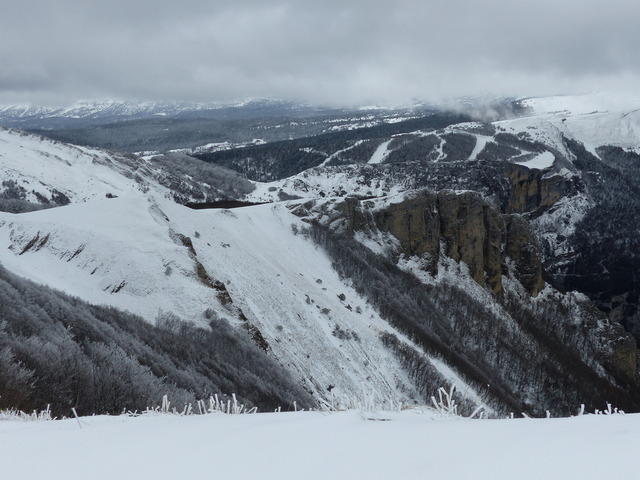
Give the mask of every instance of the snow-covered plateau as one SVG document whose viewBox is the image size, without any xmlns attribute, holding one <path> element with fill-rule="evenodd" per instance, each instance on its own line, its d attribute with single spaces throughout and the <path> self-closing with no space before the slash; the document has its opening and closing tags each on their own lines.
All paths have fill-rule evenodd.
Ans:
<svg viewBox="0 0 640 480">
<path fill-rule="evenodd" d="M 3 478 L 30 480 L 46 478 L 52 480 L 146 478 L 157 480 L 178 478 L 285 479 L 385 480 L 394 479 L 509 480 L 635 478 L 637 467 L 635 447 L 640 441 L 640 415 L 587 415 L 569 418 L 535 419 L 473 420 L 445 417 L 429 412 L 409 411 L 399 412 L 345 412 L 331 413 L 309 412 L 238 415 L 215 414 L 200 416 L 144 415 L 139 417 L 101 416 L 42 422 L 0 421 L 0 462 Z"/>
</svg>

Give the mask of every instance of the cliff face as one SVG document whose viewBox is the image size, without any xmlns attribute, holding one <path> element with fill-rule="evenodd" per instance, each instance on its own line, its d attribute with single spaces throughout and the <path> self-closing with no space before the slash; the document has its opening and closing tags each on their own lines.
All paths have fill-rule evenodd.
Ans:
<svg viewBox="0 0 640 480">
<path fill-rule="evenodd" d="M 579 178 L 559 175 L 548 175 L 546 171 L 528 168 L 517 164 L 504 162 L 500 164 L 488 163 L 484 169 L 494 174 L 478 179 L 483 184 L 496 183 L 483 195 L 473 192 L 478 185 L 464 185 L 465 175 L 460 172 L 463 189 L 470 190 L 459 195 L 438 187 L 438 182 L 419 181 L 428 185 L 423 190 L 398 203 L 388 205 L 379 210 L 372 207 L 376 204 L 345 197 L 336 206 L 351 231 L 378 230 L 392 234 L 399 242 L 401 255 L 421 257 L 430 273 L 436 274 L 439 255 L 443 254 L 468 266 L 471 274 L 477 282 L 497 294 L 502 293 L 502 276 L 507 270 L 508 258 L 514 263 L 516 277 L 533 296 L 545 286 L 542 275 L 542 253 L 527 220 L 538 216 L 553 207 L 560 199 L 569 197 L 585 189 Z M 432 179 L 444 176 L 440 173 L 432 175 Z M 486 202 L 485 197 L 492 197 L 492 203 Z M 421 176 L 417 170 L 413 178 Z M 335 216 L 335 212 L 328 212 L 329 216 Z"/>
<path fill-rule="evenodd" d="M 531 295 L 537 295 L 544 285 L 538 248 L 526 221 L 516 215 L 502 214 L 475 193 L 467 192 L 460 194 L 449 192 L 434 193 L 423 191 L 399 203 L 392 204 L 383 209 L 370 212 L 366 201 L 357 205 L 357 200 L 348 199 L 341 209 L 351 230 L 355 231 L 374 229 L 389 233 L 398 240 L 400 246 L 399 253 L 408 256 L 417 256 L 427 260 L 426 264 L 430 274 L 437 274 L 438 258 L 443 254 L 458 262 L 464 262 L 476 282 L 497 294 L 502 293 L 502 275 L 506 273 L 508 258 L 514 263 L 516 276 Z"/>
<path fill-rule="evenodd" d="M 510 182 L 509 196 L 504 207 L 505 213 L 524 213 L 531 212 L 540 213 L 552 206 L 560 199 L 574 192 L 580 188 L 575 179 L 558 175 L 546 176 L 544 170 L 530 169 L 521 165 L 511 163 L 505 165 L 504 175 Z"/>
</svg>

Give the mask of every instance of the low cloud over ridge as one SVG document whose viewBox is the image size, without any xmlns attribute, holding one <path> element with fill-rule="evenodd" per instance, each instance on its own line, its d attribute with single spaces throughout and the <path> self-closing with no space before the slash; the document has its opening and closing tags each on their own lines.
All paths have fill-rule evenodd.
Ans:
<svg viewBox="0 0 640 480">
<path fill-rule="evenodd" d="M 629 0 L 497 1 L 472 2 L 459 0 L 337 1 L 262 1 L 242 0 L 234 2 L 148 0 L 96 2 L 75 0 L 10 2 L 3 0 L 0 21 L 0 102 L 67 102 L 82 98 L 113 97 L 127 99 L 225 101 L 248 97 L 273 97 L 327 104 L 404 103 L 417 98 L 430 100 L 463 95 L 536 95 L 593 90 L 633 90 L 640 79 L 637 21 L 640 16 L 640 4 Z"/>
</svg>

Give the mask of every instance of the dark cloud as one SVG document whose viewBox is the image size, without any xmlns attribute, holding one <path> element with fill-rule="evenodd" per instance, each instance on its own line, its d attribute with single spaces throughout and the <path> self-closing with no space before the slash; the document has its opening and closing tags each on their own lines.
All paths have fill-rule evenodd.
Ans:
<svg viewBox="0 0 640 480">
<path fill-rule="evenodd" d="M 640 16 L 640 3 L 633 0 L 538 0 L 534 1 L 510 0 L 397 0 L 393 2 L 355 0 L 221 1 L 115 0 L 96 2 L 73 0 L 0 0 L 0 101 L 64 102 L 80 98 L 105 97 L 174 100 L 230 100 L 258 95 L 328 103 L 406 102 L 414 98 L 433 99 L 452 96 L 494 94 L 527 95 L 609 89 L 634 89 L 640 76 L 638 20 Z"/>
</svg>

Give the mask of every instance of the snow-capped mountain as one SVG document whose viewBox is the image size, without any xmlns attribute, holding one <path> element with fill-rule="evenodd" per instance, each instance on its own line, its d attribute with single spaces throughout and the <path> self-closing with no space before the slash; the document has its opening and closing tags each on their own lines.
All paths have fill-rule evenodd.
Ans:
<svg viewBox="0 0 640 480">
<path fill-rule="evenodd" d="M 126 118 L 137 118 L 143 116 L 162 116 L 178 114 L 182 112 L 206 109 L 220 108 L 222 105 L 210 104 L 186 103 L 129 102 L 114 100 L 102 100 L 100 101 L 81 101 L 65 106 L 41 106 L 30 104 L 13 104 L 0 106 L 0 119 L 3 123 L 18 122 L 34 122 L 38 120 L 55 119 L 81 119 L 94 120 L 103 118 L 110 119 L 121 117 Z"/>
<path fill-rule="evenodd" d="M 102 125 L 133 120 L 173 118 L 187 119 L 192 118 L 260 117 L 281 116 L 331 112 L 331 109 L 317 107 L 276 99 L 264 99 L 256 98 L 231 103 L 217 102 L 175 102 L 129 101 L 108 99 L 104 100 L 84 100 L 65 105 L 9 104 L 0 106 L 0 126 L 28 129 L 38 129 L 53 130 L 63 128 L 77 128 Z"/>
<path fill-rule="evenodd" d="M 0 120 L 36 118 L 44 119 L 49 118 L 90 119 L 97 119 L 103 117 L 126 117 L 135 118 L 145 116 L 172 116 L 187 112 L 206 110 L 212 110 L 224 108 L 236 108 L 278 106 L 291 108 L 296 104 L 274 99 L 251 99 L 233 103 L 211 102 L 155 102 L 149 101 L 137 102 L 109 99 L 104 100 L 80 101 L 68 105 L 58 106 L 41 106 L 33 104 L 12 104 L 0 106 Z"/>
</svg>

